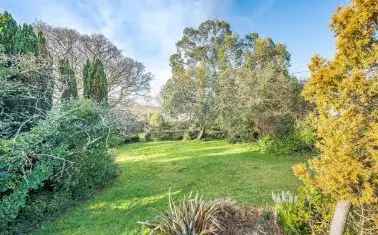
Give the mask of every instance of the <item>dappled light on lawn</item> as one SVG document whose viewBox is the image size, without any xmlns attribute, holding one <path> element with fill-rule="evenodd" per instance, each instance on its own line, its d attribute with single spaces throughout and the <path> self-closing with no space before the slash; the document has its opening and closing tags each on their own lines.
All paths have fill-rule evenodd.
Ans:
<svg viewBox="0 0 378 235">
<path fill-rule="evenodd" d="M 280 156 L 259 152 L 256 146 L 249 144 L 229 144 L 224 141 L 160 141 L 125 145 L 115 150 L 117 156 L 116 160 L 121 169 L 121 173 L 117 180 L 100 192 L 92 199 L 69 211 L 55 222 L 45 224 L 36 234 L 131 234 L 140 234 L 142 227 L 138 222 L 153 219 L 158 211 L 166 209 L 168 205 L 169 191 L 173 199 L 179 199 L 191 192 L 199 192 L 205 199 L 226 198 L 231 198 L 243 204 L 249 204 L 263 206 L 272 204 L 271 193 L 282 190 L 296 190 L 299 181 L 292 175 L 291 166 L 306 159 L 301 155 L 284 155 Z"/>
</svg>

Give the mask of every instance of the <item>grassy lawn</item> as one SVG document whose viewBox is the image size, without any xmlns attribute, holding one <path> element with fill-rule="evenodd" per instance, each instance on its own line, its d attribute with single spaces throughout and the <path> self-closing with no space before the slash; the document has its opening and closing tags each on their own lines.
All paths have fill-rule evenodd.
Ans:
<svg viewBox="0 0 378 235">
<path fill-rule="evenodd" d="M 190 192 L 198 192 L 206 198 L 231 198 L 242 203 L 248 203 L 263 206 L 272 204 L 271 191 L 293 190 L 298 186 L 298 182 L 292 173 L 291 166 L 298 162 L 304 161 L 304 157 L 298 156 L 279 156 L 259 152 L 252 144 L 229 144 L 223 141 L 196 142 L 168 141 L 131 144 L 120 147 L 117 151 L 117 160 L 121 169 L 121 175 L 108 187 L 98 194 L 94 198 L 67 212 L 54 222 L 45 224 L 36 234 L 70 234 L 82 235 L 105 234 L 140 234 L 140 227 L 137 222 L 153 218 L 159 210 L 166 208 L 170 189 L 172 197 L 180 197 Z"/>
</svg>

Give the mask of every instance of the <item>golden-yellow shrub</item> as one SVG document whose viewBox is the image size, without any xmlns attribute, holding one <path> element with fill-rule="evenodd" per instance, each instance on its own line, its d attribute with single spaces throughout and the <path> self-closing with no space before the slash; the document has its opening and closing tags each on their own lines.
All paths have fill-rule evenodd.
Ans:
<svg viewBox="0 0 378 235">
<path fill-rule="evenodd" d="M 336 37 L 336 56 L 329 61 L 318 56 L 313 57 L 309 66 L 311 73 L 311 77 L 304 89 L 303 94 L 306 99 L 315 105 L 317 136 L 319 140 L 317 144 L 320 151 L 319 158 L 312 160 L 307 165 L 295 166 L 294 171 L 301 179 L 321 190 L 321 192 L 335 200 L 346 200 L 352 202 L 353 207 L 359 207 L 367 205 L 378 205 L 378 55 L 378 0 L 353 0 L 350 4 L 338 9 L 332 20 L 331 27 Z"/>
</svg>

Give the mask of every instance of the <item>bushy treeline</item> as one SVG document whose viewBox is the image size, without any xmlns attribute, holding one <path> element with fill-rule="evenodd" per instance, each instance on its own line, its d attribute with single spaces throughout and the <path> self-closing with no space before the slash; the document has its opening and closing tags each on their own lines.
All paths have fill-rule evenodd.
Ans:
<svg viewBox="0 0 378 235">
<path fill-rule="evenodd" d="M 197 132 L 196 138 L 211 136 L 216 133 L 215 137 L 226 137 L 230 142 L 247 141 L 255 141 L 269 136 L 270 140 L 277 144 L 282 140 L 301 145 L 299 127 L 304 126 L 298 121 L 303 119 L 306 109 L 305 101 L 300 94 L 303 86 L 288 70 L 290 63 L 290 54 L 282 43 L 275 43 L 271 38 L 263 38 L 254 32 L 241 38 L 231 30 L 230 25 L 224 21 L 210 20 L 203 23 L 197 28 L 186 28 L 181 39 L 177 43 L 177 52 L 171 56 L 170 63 L 172 70 L 172 76 L 165 85 L 161 93 L 162 97 L 163 116 L 167 123 L 177 123 L 189 132 L 186 136 L 191 136 L 190 133 Z"/>
<path fill-rule="evenodd" d="M 8 12 L 0 14 L 0 158 L 0 234 L 23 234 L 31 231 L 42 221 L 52 217 L 80 199 L 84 199 L 109 182 L 117 174 L 117 169 L 109 149 L 119 128 L 116 116 L 108 101 L 109 84 L 108 79 L 109 73 L 104 64 L 101 56 L 94 55 L 87 58 L 85 66 L 80 70 L 80 80 L 71 57 L 58 56 L 50 51 L 48 45 L 50 39 L 30 25 L 19 25 Z M 130 89 L 146 89 L 149 84 L 139 85 L 135 83 L 128 85 Z M 134 81 L 148 82 L 150 77 L 133 77 Z M 143 74 L 143 67 L 138 71 Z"/>
</svg>

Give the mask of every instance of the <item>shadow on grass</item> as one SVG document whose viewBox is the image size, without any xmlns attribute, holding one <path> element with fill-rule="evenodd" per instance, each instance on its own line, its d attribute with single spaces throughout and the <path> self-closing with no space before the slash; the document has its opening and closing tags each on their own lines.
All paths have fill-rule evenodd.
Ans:
<svg viewBox="0 0 378 235">
<path fill-rule="evenodd" d="M 207 199 L 224 198 L 231 198 L 242 203 L 260 205 L 269 205 L 271 201 L 271 191 L 293 190 L 297 187 L 298 182 L 291 172 L 292 165 L 303 160 L 303 158 L 286 156 L 276 156 L 258 152 L 247 148 L 243 145 L 229 145 L 219 141 L 211 142 L 179 142 L 155 142 L 131 144 L 120 148 L 118 152 L 121 174 L 112 185 L 95 196 L 95 198 L 67 212 L 64 216 L 53 223 L 46 224 L 37 234 L 140 234 L 141 227 L 137 222 L 151 219 L 168 206 L 168 193 L 171 189 L 174 198 L 179 198 L 191 192 L 198 192 Z M 138 161 L 132 160 L 140 157 Z M 151 157 L 154 153 L 157 157 Z"/>
</svg>

